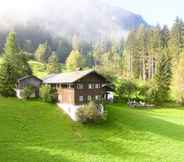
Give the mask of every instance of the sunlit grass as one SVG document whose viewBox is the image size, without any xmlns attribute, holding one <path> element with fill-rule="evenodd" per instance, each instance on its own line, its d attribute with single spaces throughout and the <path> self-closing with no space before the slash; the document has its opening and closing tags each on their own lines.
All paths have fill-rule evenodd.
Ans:
<svg viewBox="0 0 184 162">
<path fill-rule="evenodd" d="M 147 109 L 131 109 L 126 106 L 127 105 L 117 104 L 107 106 L 109 112 L 109 116 L 107 121 L 103 123 L 95 125 L 84 125 L 72 122 L 56 105 L 48 104 L 37 101 L 20 101 L 14 98 L 0 98 L 0 161 L 5 162 L 10 162 L 14 161 L 19 162 L 86 162 L 118 162 L 131 161 L 142 162 L 146 161 L 163 162 L 183 162 L 184 158 L 183 154 L 184 150 L 184 107 L 167 107 L 145 110 Z"/>
</svg>

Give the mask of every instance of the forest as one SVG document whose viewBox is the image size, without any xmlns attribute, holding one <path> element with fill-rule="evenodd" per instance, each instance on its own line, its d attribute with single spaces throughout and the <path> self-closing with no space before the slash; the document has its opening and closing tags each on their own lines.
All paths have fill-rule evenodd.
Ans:
<svg viewBox="0 0 184 162">
<path fill-rule="evenodd" d="M 113 82 L 116 87 L 117 99 L 134 99 L 145 100 L 149 102 L 163 102 L 173 100 L 182 103 L 184 102 L 184 78 L 182 74 L 184 73 L 184 55 L 183 51 L 184 47 L 184 24 L 183 20 L 177 17 L 171 28 L 164 26 L 157 25 L 157 27 L 141 25 L 136 29 L 130 31 L 127 37 L 121 40 L 113 38 L 110 40 L 97 40 L 89 41 L 81 40 L 75 33 L 72 38 L 55 37 L 48 33 L 47 31 L 33 25 L 26 28 L 20 26 L 15 28 L 14 34 L 7 32 L 0 32 L 0 48 L 2 57 L 4 57 L 4 65 L 2 64 L 0 72 L 0 92 L 2 92 L 4 79 L 3 72 L 11 71 L 11 67 L 5 66 L 8 62 L 12 62 L 16 55 L 10 57 L 10 53 L 21 53 L 21 63 L 25 63 L 30 60 L 34 60 L 43 64 L 46 66 L 45 70 L 49 73 L 58 73 L 66 70 L 71 71 L 79 67 L 84 68 L 95 68 L 98 72 L 103 74 L 109 78 Z M 17 73 L 17 75 L 13 80 L 26 73 L 31 73 L 32 68 L 27 66 L 24 70 L 20 69 L 18 74 L 17 72 L 12 72 L 12 76 Z M 14 44 L 12 47 L 12 41 Z"/>
</svg>

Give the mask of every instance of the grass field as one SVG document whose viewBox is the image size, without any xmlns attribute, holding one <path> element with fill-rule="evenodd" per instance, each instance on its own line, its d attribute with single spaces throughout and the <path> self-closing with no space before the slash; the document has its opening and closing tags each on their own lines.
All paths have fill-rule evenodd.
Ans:
<svg viewBox="0 0 184 162">
<path fill-rule="evenodd" d="M 171 107 L 147 110 L 141 109 L 142 110 L 130 109 L 121 104 L 116 104 L 107 106 L 109 112 L 109 116 L 107 121 L 103 123 L 94 125 L 84 125 L 73 122 L 58 109 L 55 105 L 43 103 L 38 101 L 19 101 L 14 98 L 0 98 L 0 162 L 125 162 L 142 162 L 146 161 L 153 162 L 184 162 L 184 108 L 178 107 Z"/>
</svg>

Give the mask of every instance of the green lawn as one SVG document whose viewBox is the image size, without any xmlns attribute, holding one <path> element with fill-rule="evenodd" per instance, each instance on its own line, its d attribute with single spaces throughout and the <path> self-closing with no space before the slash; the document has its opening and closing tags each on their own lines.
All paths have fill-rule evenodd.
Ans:
<svg viewBox="0 0 184 162">
<path fill-rule="evenodd" d="M 140 110 L 130 109 L 120 104 L 108 105 L 109 117 L 107 121 L 101 124 L 93 125 L 84 125 L 73 122 L 58 109 L 57 106 L 36 101 L 19 101 L 14 98 L 0 98 L 0 162 L 122 162 L 126 161 L 135 162 L 152 162 L 184 162 L 184 108 L 175 107 L 147 110 L 142 109 Z"/>
</svg>

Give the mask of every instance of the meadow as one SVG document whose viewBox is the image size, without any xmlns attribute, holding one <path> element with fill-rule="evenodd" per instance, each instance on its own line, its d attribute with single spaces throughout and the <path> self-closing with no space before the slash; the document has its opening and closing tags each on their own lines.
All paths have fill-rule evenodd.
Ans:
<svg viewBox="0 0 184 162">
<path fill-rule="evenodd" d="M 4 162 L 84 162 L 142 162 L 147 161 L 152 162 L 184 162 L 184 152 L 184 107 L 174 106 L 169 105 L 153 109 L 132 109 L 123 104 L 113 104 L 107 105 L 108 113 L 108 118 L 105 122 L 97 124 L 82 124 L 71 121 L 57 106 L 53 104 L 42 103 L 41 101 L 21 101 L 14 98 L 6 98 L 0 97 L 0 161 Z"/>
</svg>

